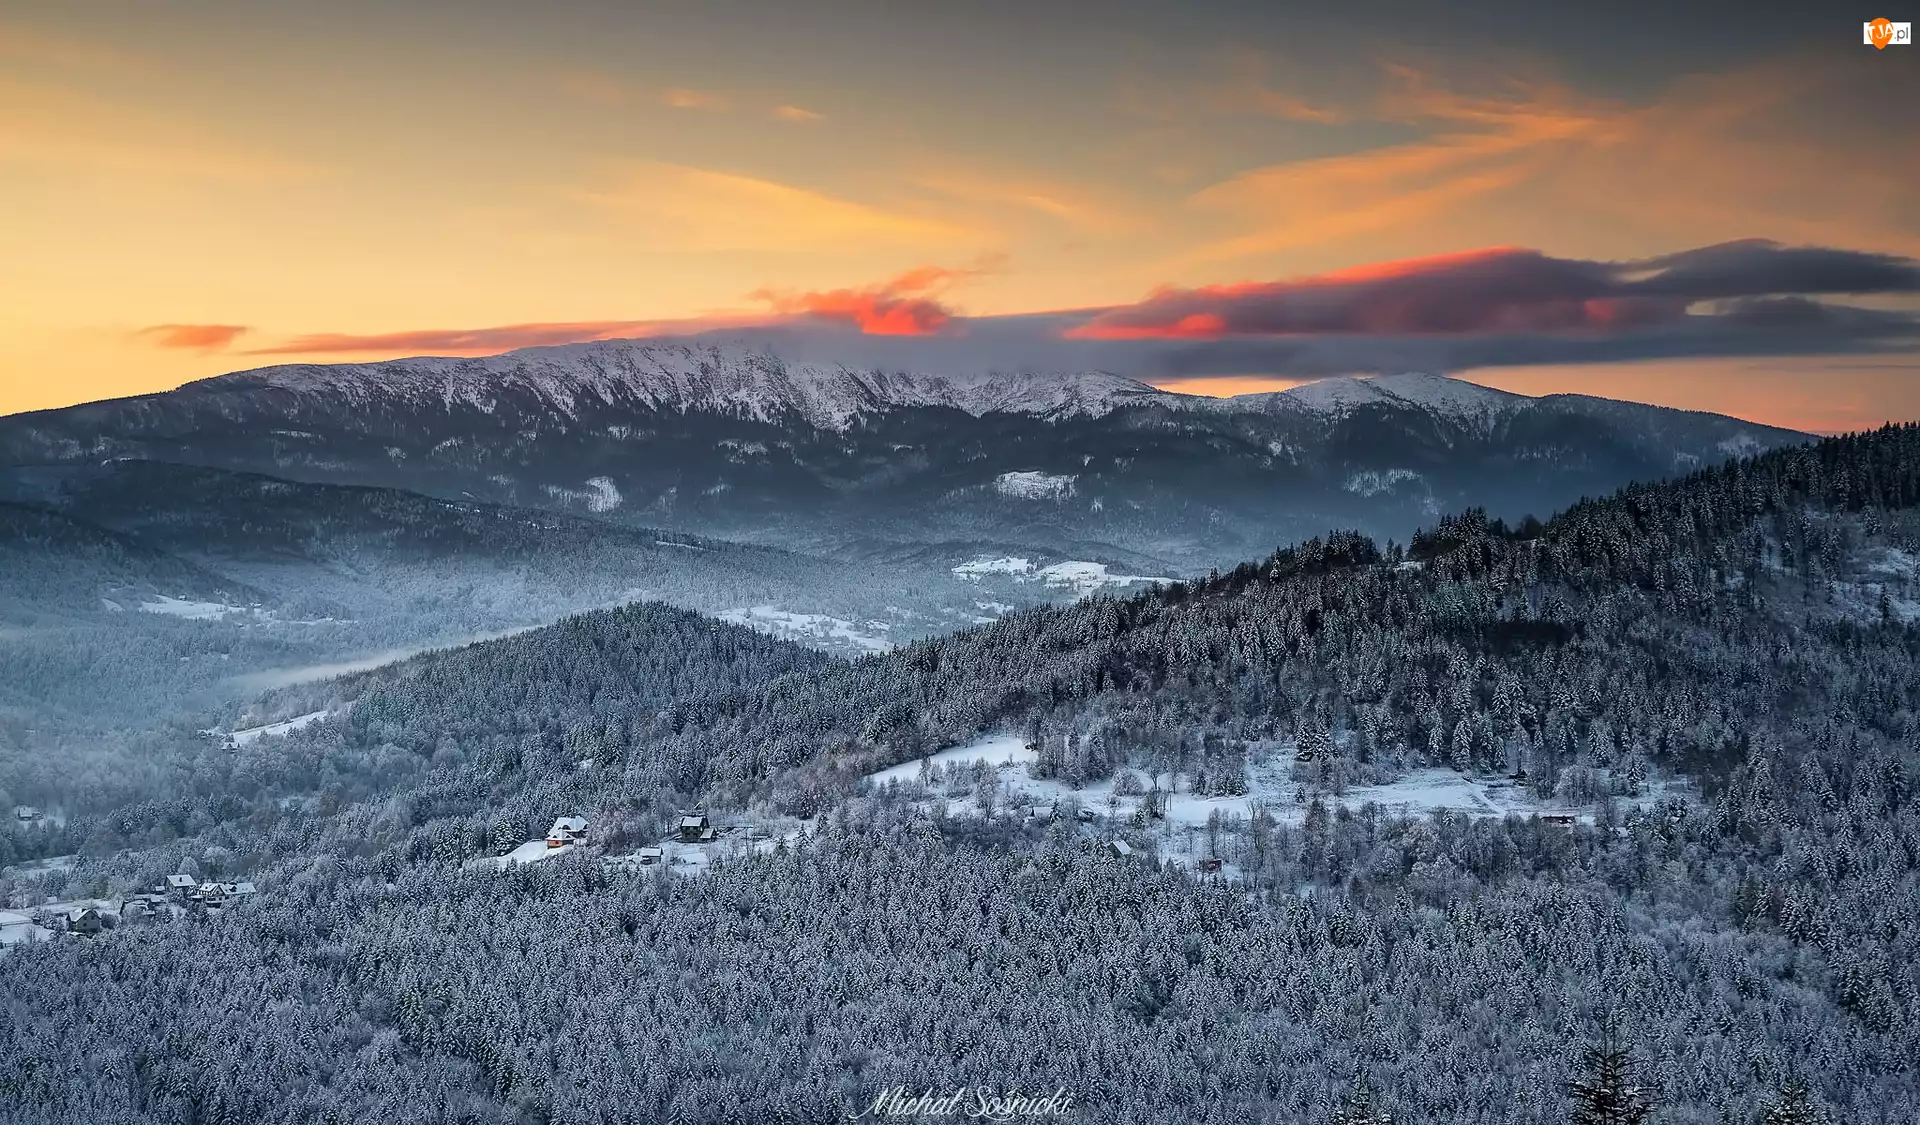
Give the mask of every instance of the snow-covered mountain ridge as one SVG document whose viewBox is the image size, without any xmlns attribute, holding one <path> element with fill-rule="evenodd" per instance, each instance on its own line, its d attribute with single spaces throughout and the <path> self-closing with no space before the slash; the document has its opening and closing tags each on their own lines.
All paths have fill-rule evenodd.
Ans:
<svg viewBox="0 0 1920 1125">
<path fill-rule="evenodd" d="M 222 375 L 184 387 L 214 392 L 268 387 L 297 394 L 365 401 L 396 397 L 472 407 L 490 413 L 508 396 L 529 395 L 571 418 L 590 405 L 687 412 L 707 411 L 771 422 L 798 417 L 821 429 L 842 430 L 857 417 L 899 408 L 951 407 L 978 417 L 990 413 L 1098 417 L 1130 404 L 1195 397 L 1174 395 L 1129 378 L 1104 372 L 984 372 L 960 376 L 853 369 L 843 366 L 787 362 L 766 352 L 743 348 L 623 340 L 536 348 L 478 358 L 422 357 L 375 363 L 276 366 Z"/>
<path fill-rule="evenodd" d="M 476 358 L 418 358 L 376 363 L 269 367 L 205 379 L 168 392 L 0 418 L 0 467 L 67 465 L 136 459 L 572 512 L 615 523 L 675 530 L 831 555 L 959 541 L 1018 545 L 1070 559 L 1137 560 L 1156 570 L 1204 569 L 1340 526 L 1401 537 L 1438 511 L 1475 505 L 1517 519 L 1636 481 L 1662 478 L 1807 437 L 1722 416 L 1576 396 L 1523 397 L 1441 375 L 1415 373 L 1326 379 L 1281 391 L 1222 399 L 1175 392 L 1106 371 L 860 369 L 739 344 L 607 340 Z"/>
<path fill-rule="evenodd" d="M 182 390 L 224 391 L 265 388 L 363 403 L 395 398 L 494 412 L 508 396 L 528 395 L 571 418 L 587 405 L 722 413 L 766 422 L 798 417 L 820 429 L 842 430 L 862 416 L 898 409 L 947 406 L 977 417 L 996 413 L 1099 418 L 1119 409 L 1145 405 L 1210 412 L 1288 412 L 1337 417 L 1369 405 L 1419 407 L 1459 421 L 1527 405 L 1532 399 L 1440 375 L 1422 373 L 1327 378 L 1285 390 L 1221 398 L 1168 391 L 1128 377 L 1103 371 L 984 371 L 966 374 L 937 374 L 787 362 L 765 351 L 739 347 L 621 340 L 527 349 L 484 358 L 419 357 L 372 363 L 282 365 L 235 372 L 192 383 Z"/>
</svg>

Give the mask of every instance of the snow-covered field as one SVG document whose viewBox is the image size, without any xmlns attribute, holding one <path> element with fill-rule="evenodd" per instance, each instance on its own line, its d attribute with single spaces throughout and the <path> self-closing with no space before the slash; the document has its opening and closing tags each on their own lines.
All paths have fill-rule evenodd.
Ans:
<svg viewBox="0 0 1920 1125">
<path fill-rule="evenodd" d="M 49 932 L 38 928 L 28 914 L 11 911 L 0 911 L 0 948 L 22 943 L 43 940 L 52 936 Z"/>
<path fill-rule="evenodd" d="M 940 751 L 930 756 L 932 765 L 945 769 L 982 762 L 998 767 L 1004 765 L 1024 765 L 1037 761 L 1037 753 L 1026 748 L 1020 737 L 1004 734 L 993 734 L 965 745 Z M 894 782 L 909 784 L 919 779 L 922 761 L 916 760 L 893 766 L 870 775 L 867 780 L 877 786 Z"/>
<path fill-rule="evenodd" d="M 1479 818 L 1542 815 L 1564 816 L 1589 825 L 1595 820 L 1593 807 L 1540 798 L 1502 777 L 1464 775 L 1447 768 L 1416 768 L 1391 783 L 1351 786 L 1339 793 L 1308 793 L 1294 777 L 1295 747 L 1286 743 L 1252 748 L 1246 778 L 1247 792 L 1233 797 L 1196 794 L 1183 776 L 1169 793 L 1167 776 L 1159 777 L 1164 818 L 1144 825 L 1137 820 L 1147 798 L 1117 793 L 1113 778 L 1075 788 L 1058 780 L 1032 778 L 1028 768 L 1039 756 L 1014 735 L 993 734 L 931 755 L 934 782 L 918 802 L 929 809 L 942 805 L 949 816 L 980 815 L 972 775 L 965 771 L 976 763 L 991 765 L 998 777 L 997 808 L 1007 812 L 1056 808 L 1071 801 L 1094 814 L 1093 830 L 1104 833 L 1139 828 L 1172 842 L 1184 832 L 1186 858 L 1196 858 L 1191 839 L 1218 814 L 1223 821 L 1248 821 L 1257 809 L 1283 823 L 1303 823 L 1315 796 L 1327 807 L 1343 806 L 1355 812 L 1370 804 L 1389 814 L 1418 818 L 1444 810 Z M 878 770 L 866 779 L 875 786 L 896 784 L 913 791 L 921 784 L 923 765 L 917 760 Z M 1654 778 L 1640 797 L 1620 800 L 1623 806 L 1647 806 L 1674 791 L 1663 779 Z M 1151 789 L 1153 780 L 1137 772 L 1135 776 Z M 1162 849 L 1174 859 L 1180 847 Z"/>
<path fill-rule="evenodd" d="M 852 646 L 867 652 L 886 652 L 894 647 L 893 641 L 878 634 L 890 627 L 886 622 L 856 622 L 821 614 L 796 613 L 768 605 L 727 609 L 717 615 L 720 619 L 778 637 L 803 643 L 828 641 Z"/>
<path fill-rule="evenodd" d="M 252 743 L 262 737 L 282 735 L 325 719 L 331 713 L 324 709 L 270 724 L 236 730 L 227 736 L 228 743 L 235 746 L 242 746 Z"/>
<path fill-rule="evenodd" d="M 573 850 L 573 845 L 563 845 L 559 847 L 549 847 L 544 838 L 525 842 L 504 855 L 484 858 L 474 862 L 476 866 L 489 866 L 502 870 L 515 865 L 539 862 Z"/>
<path fill-rule="evenodd" d="M 251 608 L 222 603 L 190 600 L 161 595 L 152 600 L 142 602 L 139 607 L 142 612 L 183 618 L 190 620 L 219 620 L 230 614 L 249 613 Z"/>
<path fill-rule="evenodd" d="M 1062 499 L 1074 496 L 1077 476 L 1050 474 L 1038 471 L 1017 471 L 1000 474 L 994 481 L 995 491 L 1004 496 L 1029 500 Z"/>
<path fill-rule="evenodd" d="M 1037 582 L 1054 589 L 1071 589 L 1083 597 L 1107 587 L 1121 587 L 1145 583 L 1154 584 L 1170 581 L 1165 578 L 1114 573 L 1105 564 L 1086 561 L 1065 561 L 1037 568 L 1029 558 L 980 556 L 951 568 L 951 573 L 964 580 L 978 582 L 987 577 L 1005 577 L 1021 583 Z"/>
</svg>

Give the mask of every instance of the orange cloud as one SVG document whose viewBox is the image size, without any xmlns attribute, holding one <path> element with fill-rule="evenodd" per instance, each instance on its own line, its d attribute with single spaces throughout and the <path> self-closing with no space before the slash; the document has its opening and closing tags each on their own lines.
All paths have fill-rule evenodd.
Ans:
<svg viewBox="0 0 1920 1125">
<path fill-rule="evenodd" d="M 715 93 L 684 87 L 649 90 L 597 71 L 571 71 L 558 75 L 558 83 L 561 89 L 574 97 L 603 106 L 620 107 L 647 102 L 655 102 L 677 109 L 723 110 L 728 107 L 725 98 Z"/>
<path fill-rule="evenodd" d="M 318 333 L 295 336 L 279 344 L 246 351 L 250 355 L 381 354 L 490 355 L 529 347 L 689 333 L 768 322 L 767 316 L 715 316 L 706 318 L 666 320 L 614 320 L 571 322 L 539 322 L 468 329 L 431 329 L 372 334 Z"/>
<path fill-rule="evenodd" d="M 816 122 L 824 119 L 826 115 L 794 105 L 781 105 L 773 110 L 773 116 L 779 119 L 796 123 L 807 123 Z"/>
<path fill-rule="evenodd" d="M 1313 102 L 1291 93 L 1275 89 L 1267 83 L 1266 75 L 1273 65 L 1266 53 L 1254 51 L 1237 51 L 1227 67 L 1237 78 L 1217 99 L 1223 109 L 1230 111 L 1251 111 L 1258 114 L 1303 122 L 1328 125 L 1339 124 L 1349 119 L 1350 113 L 1331 105 Z"/>
<path fill-rule="evenodd" d="M 140 329 L 133 334 L 136 338 L 160 348 L 209 351 L 222 350 L 228 347 L 240 336 L 250 330 L 247 326 L 214 324 L 159 324 Z"/>
<path fill-rule="evenodd" d="M 1197 192 L 1188 201 L 1195 208 L 1245 220 L 1248 230 L 1202 245 L 1192 256 L 1197 261 L 1214 261 L 1286 251 L 1409 226 L 1542 175 L 1565 146 L 1606 144 L 1618 134 L 1622 109 L 1549 85 L 1512 83 L 1494 95 L 1467 96 L 1439 86 L 1420 71 L 1396 66 L 1387 68 L 1394 85 L 1375 112 L 1383 120 L 1437 127 L 1427 139 L 1344 155 L 1273 164 L 1249 170 Z"/>
<path fill-rule="evenodd" d="M 704 109 L 717 110 L 726 108 L 724 100 L 713 94 L 689 88 L 669 88 L 662 95 L 665 104 L 675 109 Z"/>
<path fill-rule="evenodd" d="M 1147 226 L 1144 220 L 1119 206 L 1096 198 L 1086 190 L 1059 183 L 1038 182 L 1016 176 L 954 170 L 944 170 L 915 177 L 915 184 L 959 202 L 993 208 L 1006 208 L 1037 214 L 1088 234 L 1117 234 Z"/>
<path fill-rule="evenodd" d="M 683 165 L 652 163 L 631 166 L 627 175 L 612 189 L 578 193 L 579 198 L 641 225 L 653 249 L 687 251 L 845 251 L 876 246 L 945 246 L 973 241 L 975 232 L 943 219 L 905 210 L 877 206 L 767 179 Z"/>
<path fill-rule="evenodd" d="M 1406 65 L 1387 65 L 1381 93 L 1349 116 L 1417 128 L 1420 138 L 1343 155 L 1277 162 L 1246 169 L 1189 195 L 1188 208 L 1215 232 L 1178 260 L 1184 266 L 1287 253 L 1365 239 L 1379 247 L 1387 238 L 1424 240 L 1443 225 L 1457 236 L 1500 238 L 1514 231 L 1571 232 L 1586 243 L 1644 247 L 1680 236 L 1707 243 L 1761 233 L 1797 242 L 1877 245 L 1911 255 L 1920 245 L 1910 186 L 1920 177 L 1920 149 L 1882 143 L 1877 107 L 1911 101 L 1920 87 L 1914 72 L 1839 64 L 1824 56 L 1776 58 L 1737 72 L 1684 76 L 1658 96 L 1636 102 L 1591 96 L 1549 80 L 1503 78 L 1478 84 Z M 1250 80 L 1237 89 L 1238 105 L 1257 107 L 1264 87 Z M 1283 95 L 1272 109 L 1287 110 Z"/>
<path fill-rule="evenodd" d="M 869 287 L 795 293 L 765 288 L 755 291 L 749 298 L 765 302 L 781 315 L 806 317 L 855 326 L 865 335 L 921 336 L 937 334 L 953 319 L 954 313 L 939 297 L 953 283 L 995 268 L 990 262 L 967 268 L 921 266 Z"/>
</svg>

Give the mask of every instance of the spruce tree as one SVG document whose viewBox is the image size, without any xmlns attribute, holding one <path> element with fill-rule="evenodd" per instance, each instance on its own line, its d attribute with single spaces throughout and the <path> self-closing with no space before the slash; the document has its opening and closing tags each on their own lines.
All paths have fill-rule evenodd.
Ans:
<svg viewBox="0 0 1920 1125">
<path fill-rule="evenodd" d="M 1356 1075 L 1347 1092 L 1343 1095 L 1341 1104 L 1331 1119 L 1331 1125 L 1394 1125 L 1391 1113 L 1375 1108 L 1375 1090 L 1363 1075 Z"/>
<path fill-rule="evenodd" d="M 1820 1125 L 1826 1117 L 1813 1102 L 1805 1084 L 1795 1078 L 1782 1086 L 1778 1098 L 1767 1106 L 1762 1119 L 1763 1125 Z"/>
<path fill-rule="evenodd" d="M 1603 1032 L 1600 1042 L 1583 1053 L 1586 1078 L 1568 1084 L 1572 1107 L 1569 1125 L 1636 1125 L 1649 1119 L 1652 1109 L 1650 1091 L 1634 1082 L 1632 1075 L 1634 1064 L 1627 1047 L 1621 1044 L 1616 1029 L 1609 1025 Z"/>
</svg>

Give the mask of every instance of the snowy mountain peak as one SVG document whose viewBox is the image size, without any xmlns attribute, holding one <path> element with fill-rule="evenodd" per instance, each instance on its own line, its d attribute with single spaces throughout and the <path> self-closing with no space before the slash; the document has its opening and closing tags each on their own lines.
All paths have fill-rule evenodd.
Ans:
<svg viewBox="0 0 1920 1125">
<path fill-rule="evenodd" d="M 587 402 L 683 411 L 712 411 L 767 420 L 796 415 L 821 428 L 844 429 L 856 417 L 904 407 L 952 407 L 976 416 L 993 413 L 1099 417 L 1122 406 L 1177 397 L 1135 380 L 1104 372 L 989 371 L 958 375 L 858 370 L 838 365 L 789 363 L 767 352 L 741 347 L 620 340 L 527 349 L 486 358 L 421 357 L 374 363 L 282 365 L 222 375 L 193 385 L 211 391 L 263 387 L 304 396 L 327 395 L 365 403 L 382 397 L 465 406 L 492 413 L 504 402 L 534 398 L 571 417 Z"/>
<path fill-rule="evenodd" d="M 1319 380 L 1283 391 L 1277 395 L 1314 414 L 1344 414 L 1359 406 L 1376 404 L 1414 406 L 1454 419 L 1475 419 L 1530 400 L 1525 396 L 1508 393 L 1444 375 L 1413 372 L 1393 375 L 1338 377 Z"/>
</svg>

